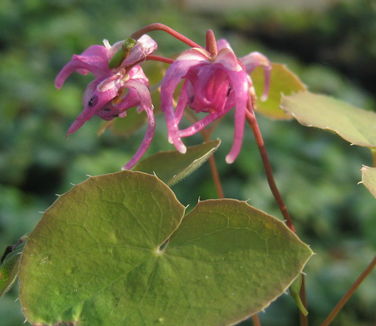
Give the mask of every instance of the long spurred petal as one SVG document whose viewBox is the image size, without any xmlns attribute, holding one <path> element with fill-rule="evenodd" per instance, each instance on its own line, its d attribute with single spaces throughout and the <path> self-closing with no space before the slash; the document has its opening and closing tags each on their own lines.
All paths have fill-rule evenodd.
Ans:
<svg viewBox="0 0 376 326">
<path fill-rule="evenodd" d="M 175 115 L 173 101 L 173 96 L 176 88 L 182 78 L 183 78 L 190 68 L 207 60 L 207 57 L 201 49 L 194 49 L 196 48 L 184 51 L 168 69 L 162 81 L 161 88 L 161 108 L 165 115 L 169 136 L 169 141 L 174 144 L 177 150 L 183 153 L 186 153 L 186 148 L 178 135 L 178 127 L 179 121 L 177 116 Z"/>
<path fill-rule="evenodd" d="M 221 112 L 215 112 L 211 113 L 202 119 L 196 122 L 189 127 L 185 129 L 179 131 L 179 137 L 183 138 L 184 137 L 188 137 L 193 135 L 200 131 L 208 125 L 225 114 L 226 113 L 231 109 L 230 105 L 227 109 Z"/>
<path fill-rule="evenodd" d="M 71 60 L 63 67 L 57 76 L 55 80 L 55 85 L 57 88 L 61 88 L 66 80 L 73 72 L 77 72 L 81 74 L 86 74 L 90 72 L 94 74 L 97 78 L 102 77 L 109 72 L 108 63 L 108 58 L 110 54 L 110 50 L 104 46 L 96 45 L 92 45 L 81 54 L 79 55 L 73 55 Z"/>
<path fill-rule="evenodd" d="M 89 84 L 84 97 L 84 109 L 71 125 L 67 132 L 67 136 L 77 131 L 85 122 L 89 120 L 104 106 L 108 103 L 114 98 L 115 98 L 118 92 L 118 88 L 111 88 L 104 91 L 98 91 L 98 85 L 102 82 L 95 80 Z"/>
<path fill-rule="evenodd" d="M 261 99 L 264 100 L 268 97 L 270 85 L 270 78 L 272 66 L 269 60 L 262 54 L 258 52 L 251 52 L 251 53 L 245 56 L 240 59 L 241 63 L 244 65 L 247 72 L 250 73 L 257 67 L 260 66 L 263 68 L 264 72 L 264 89 L 263 94 Z"/>
<path fill-rule="evenodd" d="M 151 99 L 149 89 L 142 83 L 138 81 L 134 80 L 130 80 L 124 85 L 128 88 L 131 88 L 137 91 L 140 99 L 140 107 L 146 112 L 148 121 L 148 127 L 142 142 L 138 149 L 134 155 L 128 163 L 123 166 L 123 170 L 129 169 L 133 167 L 140 159 L 144 154 L 149 147 L 153 138 L 155 130 L 155 125 L 156 127 L 155 121 Z"/>
<path fill-rule="evenodd" d="M 188 97 L 187 88 L 188 86 L 187 81 L 185 81 L 182 87 L 181 91 L 176 108 L 175 115 L 176 118 L 178 122 L 180 122 L 182 118 L 184 113 L 184 109 L 185 109 L 188 102 Z"/>
<path fill-rule="evenodd" d="M 239 153 L 241 149 L 243 139 L 245 119 L 247 100 L 248 102 L 248 90 L 249 86 L 246 72 L 242 71 L 237 72 L 227 72 L 230 79 L 232 90 L 233 88 L 235 99 L 234 136 L 233 144 L 229 154 L 226 157 L 226 163 L 233 163 Z"/>
</svg>

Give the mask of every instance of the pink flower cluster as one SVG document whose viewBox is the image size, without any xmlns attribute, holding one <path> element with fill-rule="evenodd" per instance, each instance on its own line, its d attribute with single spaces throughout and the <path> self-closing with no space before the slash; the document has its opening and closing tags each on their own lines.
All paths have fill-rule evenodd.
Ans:
<svg viewBox="0 0 376 326">
<path fill-rule="evenodd" d="M 56 88 L 61 88 L 71 73 L 87 74 L 91 72 L 95 78 L 87 87 L 83 97 L 83 110 L 68 130 L 68 134 L 74 133 L 87 121 L 96 115 L 105 120 L 110 120 L 116 117 L 126 117 L 128 108 L 137 107 L 140 112 L 145 110 L 148 121 L 148 127 L 140 147 L 123 169 L 130 169 L 138 162 L 150 145 L 155 132 L 155 121 L 149 87 L 149 82 L 142 69 L 141 65 L 144 60 L 156 60 L 165 62 L 170 64 L 161 83 L 161 109 L 165 116 L 168 132 L 168 139 L 180 153 L 186 153 L 186 148 L 181 139 L 195 134 L 217 119 L 223 116 L 234 107 L 234 139 L 232 147 L 226 158 L 227 163 L 233 163 L 241 149 L 247 110 L 252 113 L 255 94 L 249 73 L 259 66 L 263 67 L 265 74 L 264 98 L 268 95 L 271 65 L 268 59 L 258 52 L 253 52 L 241 58 L 237 57 L 227 41 L 223 40 L 216 41 L 212 31 L 208 31 L 206 49 L 161 24 L 155 24 L 158 28 L 166 31 L 191 46 L 174 60 L 151 55 L 157 48 L 157 42 L 141 31 L 132 35 L 144 34 L 135 40 L 131 39 L 111 45 L 106 40 L 103 45 L 92 45 L 80 55 L 73 55 L 72 59 L 62 68 L 55 81 Z M 198 113 L 208 113 L 205 117 L 184 129 L 178 128 L 187 107 Z M 174 97 L 177 87 L 182 84 L 178 99 L 175 101 Z"/>
</svg>

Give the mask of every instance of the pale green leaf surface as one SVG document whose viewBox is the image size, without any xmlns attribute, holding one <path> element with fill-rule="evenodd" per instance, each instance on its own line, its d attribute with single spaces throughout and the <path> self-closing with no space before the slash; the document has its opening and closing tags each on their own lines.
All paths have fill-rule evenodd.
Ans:
<svg viewBox="0 0 376 326">
<path fill-rule="evenodd" d="M 372 195 L 376 198 L 376 168 L 374 167 L 363 166 L 361 170 L 362 174 L 362 182 L 366 188 L 370 191 Z"/>
<path fill-rule="evenodd" d="M 199 168 L 203 163 L 207 161 L 220 145 L 221 141 L 217 140 L 211 141 L 198 145 L 187 147 L 187 151 L 184 155 L 175 150 L 173 151 L 168 151 L 160 152 L 145 159 L 138 163 L 134 168 L 134 170 L 141 171 L 152 174 L 154 173 L 163 181 L 169 185 L 175 184 Z"/>
<path fill-rule="evenodd" d="M 303 125 L 311 127 L 315 127 L 332 131 L 351 143 L 351 144 L 368 147 L 376 147 L 376 113 L 357 108 L 351 105 L 327 96 L 315 94 L 308 92 L 303 92 L 288 96 L 284 96 L 281 105 L 283 109 L 294 117 L 297 121 Z"/>
<path fill-rule="evenodd" d="M 171 190 L 156 177 L 139 172 L 126 171 L 113 174 L 91 178 L 61 197 L 49 208 L 36 228 L 30 236 L 23 254 L 20 269 L 20 298 L 27 321 L 40 325 L 54 325 L 64 321 L 83 326 L 109 326 L 128 325 L 137 326 L 162 325 L 171 326 L 212 325 L 228 325 L 241 320 L 267 306 L 270 302 L 283 293 L 302 269 L 312 253 L 281 221 L 251 207 L 247 203 L 229 199 L 200 202 L 183 220 L 184 208 L 177 200 Z"/>
<path fill-rule="evenodd" d="M 261 98 L 264 88 L 264 74 L 261 67 L 256 68 L 254 72 L 252 72 L 251 77 L 256 91 L 257 97 L 255 107 L 256 111 L 270 118 L 286 120 L 293 118 L 281 109 L 280 105 L 282 94 L 286 95 L 290 95 L 297 92 L 305 91 L 306 87 L 299 78 L 284 65 L 283 64 L 273 63 L 272 65 L 270 89 L 269 95 L 267 101 L 262 101 Z"/>
</svg>

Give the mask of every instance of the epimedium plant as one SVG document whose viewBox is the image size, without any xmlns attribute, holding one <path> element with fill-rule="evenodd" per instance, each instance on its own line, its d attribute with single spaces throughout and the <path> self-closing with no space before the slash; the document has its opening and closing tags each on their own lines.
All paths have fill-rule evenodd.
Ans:
<svg viewBox="0 0 376 326">
<path fill-rule="evenodd" d="M 0 294 L 5 293 L 18 277 L 20 302 L 27 322 L 34 325 L 232 325 L 251 316 L 255 325 L 262 324 L 256 314 L 289 289 L 299 309 L 303 326 L 308 324 L 303 270 L 313 253 L 309 246 L 299 239 L 291 217 L 275 182 L 262 135 L 254 111 L 274 119 L 295 119 L 304 125 L 331 130 L 353 144 L 368 147 L 372 150 L 376 147 L 376 114 L 356 108 L 326 96 L 310 93 L 302 82 L 283 65 L 271 62 L 262 54 L 255 51 L 239 59 L 226 40 L 217 40 L 210 29 L 206 34 L 206 46 L 201 46 L 167 26 L 158 23 L 149 25 L 131 34 L 129 38 L 114 44 L 93 45 L 79 55 L 74 55 L 56 77 L 55 86 L 60 89 L 71 73 L 94 74 L 94 80 L 87 86 L 83 98 L 83 110 L 67 131 L 73 134 L 95 115 L 107 121 L 103 129 L 130 119 L 127 128 L 132 131 L 147 123 L 143 141 L 134 155 L 123 167 L 123 171 L 89 178 L 60 197 L 47 209 L 36 228 L 16 244 L 7 248 L 1 260 L 0 271 Z M 234 122 L 233 144 L 226 158 L 227 163 L 234 163 L 241 150 L 246 122 L 251 127 L 264 165 L 266 178 L 283 217 L 284 222 L 238 199 L 225 198 L 213 155 L 222 141 L 211 139 L 212 132 L 224 116 L 233 112 Z M 188 176 L 207 161 L 209 162 L 218 198 L 202 201 L 190 210 L 178 201 L 171 187 Z M 160 110 L 165 118 L 168 132 L 167 139 L 177 150 L 154 154 L 142 160 L 153 139 L 156 127 L 152 88 L 142 66 L 146 60 L 169 65 L 156 92 L 160 94 Z M 154 54 L 158 43 L 146 34 L 156 30 L 166 32 L 190 47 L 175 58 L 168 58 Z M 323 324 L 328 325 L 355 289 L 374 267 L 375 258 Z M 363 182 L 375 197 L 376 167 L 362 167 Z M 201 132 L 205 142 L 188 148 L 181 139 Z M 189 121 L 190 125 L 182 129 L 183 120 Z M 139 117 L 130 109 L 135 107 L 139 113 Z"/>
</svg>

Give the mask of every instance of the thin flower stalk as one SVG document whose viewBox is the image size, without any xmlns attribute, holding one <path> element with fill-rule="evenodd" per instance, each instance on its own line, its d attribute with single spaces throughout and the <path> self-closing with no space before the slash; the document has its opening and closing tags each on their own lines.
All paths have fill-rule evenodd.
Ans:
<svg viewBox="0 0 376 326">
<path fill-rule="evenodd" d="M 170 27 L 166 25 L 159 23 L 152 23 L 142 28 L 135 32 L 131 35 L 131 38 L 136 39 L 137 39 L 147 33 L 154 31 L 162 31 L 167 33 L 174 37 L 178 40 L 186 44 L 191 47 L 195 47 L 200 48 L 201 46 L 185 36 L 179 33 Z"/>
<path fill-rule="evenodd" d="M 320 326 L 329 326 L 343 307 L 352 296 L 356 290 L 364 280 L 372 272 L 376 265 L 376 257 L 374 257 L 370 263 L 366 268 L 359 276 L 349 289 L 339 301 L 335 307 L 333 309 L 328 316 L 323 322 Z"/>
<path fill-rule="evenodd" d="M 272 166 L 271 166 L 268 155 L 262 135 L 253 110 L 247 110 L 247 120 L 254 134 L 256 141 L 263 163 L 264 168 L 267 178 L 268 183 L 272 193 L 278 205 L 280 210 L 286 221 L 286 225 L 295 233 L 295 228 L 293 224 L 292 219 L 282 198 L 279 191 L 273 176 Z"/>
</svg>

